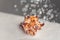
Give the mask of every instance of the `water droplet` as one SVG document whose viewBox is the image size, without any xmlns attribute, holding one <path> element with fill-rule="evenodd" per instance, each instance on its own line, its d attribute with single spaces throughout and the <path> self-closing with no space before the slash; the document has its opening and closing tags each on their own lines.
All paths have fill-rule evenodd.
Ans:
<svg viewBox="0 0 60 40">
<path fill-rule="evenodd" d="M 27 13 L 23 13 L 24 17 Z"/>
<path fill-rule="evenodd" d="M 43 13 L 45 13 L 45 9 L 42 7 L 41 9 Z"/>
<path fill-rule="evenodd" d="M 49 15 L 51 15 L 51 13 L 53 10 L 54 9 L 49 9 L 51 10 L 48 10 L 46 14 Z"/>
<path fill-rule="evenodd" d="M 57 17 L 58 17 L 58 15 L 54 15 Z"/>
<path fill-rule="evenodd" d="M 42 14 L 42 11 L 40 11 L 39 14 Z"/>
<path fill-rule="evenodd" d="M 38 9 L 37 12 L 39 13 L 41 10 L 42 9 Z"/>
<path fill-rule="evenodd" d="M 25 12 L 29 9 L 25 7 L 21 9 L 23 10 L 21 11 Z"/>
<path fill-rule="evenodd" d="M 29 14 L 32 15 L 32 14 L 36 15 L 36 9 L 32 9 L 31 13 Z"/>
<path fill-rule="evenodd" d="M 32 12 L 36 12 L 36 9 L 32 9 Z"/>
<path fill-rule="evenodd" d="M 50 19 L 52 19 L 54 16 L 52 13 L 49 18 Z"/>
<path fill-rule="evenodd" d="M 47 17 L 45 16 L 43 18 L 45 21 Z"/>
<path fill-rule="evenodd" d="M 36 0 L 39 1 L 41 0 Z"/>
<path fill-rule="evenodd" d="M 31 0 L 31 4 L 32 3 L 35 1 Z"/>
<path fill-rule="evenodd" d="M 36 5 L 35 4 L 31 4 L 31 7 L 36 7 Z"/>
<path fill-rule="evenodd" d="M 30 6 L 29 9 L 32 9 Z"/>
<path fill-rule="evenodd" d="M 36 4 L 39 4 L 39 2 L 37 1 L 33 2 Z"/>
<path fill-rule="evenodd" d="M 26 4 L 25 7 L 28 8 L 29 6 L 29 4 Z"/>
<path fill-rule="evenodd" d="M 26 0 L 20 0 L 20 2 L 21 4 L 26 3 Z"/>
<path fill-rule="evenodd" d="M 46 4 L 44 5 L 42 6 L 46 8 L 49 6 Z"/>
<path fill-rule="evenodd" d="M 17 8 L 17 5 L 15 3 L 14 8 Z"/>
</svg>

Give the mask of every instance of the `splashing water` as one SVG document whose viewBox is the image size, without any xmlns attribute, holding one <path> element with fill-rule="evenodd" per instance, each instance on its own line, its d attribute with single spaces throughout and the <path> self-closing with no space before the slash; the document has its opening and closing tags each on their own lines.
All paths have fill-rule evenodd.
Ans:
<svg viewBox="0 0 60 40">
<path fill-rule="evenodd" d="M 52 22 L 57 22 L 59 20 L 55 20 L 60 18 L 58 18 L 60 13 L 60 12 L 59 12 L 55 9 L 58 9 L 54 7 L 56 7 L 54 3 L 51 2 L 51 0 L 20 0 L 20 2 L 21 6 L 20 4 L 21 8 L 20 10 L 21 10 L 23 15 L 25 16 L 26 15 L 32 15 L 33 14 L 38 16 L 42 19 Z M 17 11 L 20 9 L 16 7 L 20 5 L 14 5 L 14 7 Z M 17 9 L 18 9 L 18 10 L 17 10 Z"/>
</svg>

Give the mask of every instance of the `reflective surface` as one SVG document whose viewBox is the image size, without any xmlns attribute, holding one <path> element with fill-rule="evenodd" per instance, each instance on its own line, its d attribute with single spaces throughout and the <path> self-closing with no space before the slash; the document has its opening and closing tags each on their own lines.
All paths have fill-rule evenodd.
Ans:
<svg viewBox="0 0 60 40">
<path fill-rule="evenodd" d="M 0 13 L 0 40 L 60 40 L 60 24 L 56 23 L 54 23 L 46 21 L 44 22 L 45 24 L 40 31 L 39 30 L 35 36 L 31 36 L 24 33 L 21 27 L 19 26 L 20 22 L 22 22 L 24 18 L 21 16 L 14 15 L 8 14 L 1 12 Z M 44 20 L 39 20 L 42 21 Z"/>
</svg>

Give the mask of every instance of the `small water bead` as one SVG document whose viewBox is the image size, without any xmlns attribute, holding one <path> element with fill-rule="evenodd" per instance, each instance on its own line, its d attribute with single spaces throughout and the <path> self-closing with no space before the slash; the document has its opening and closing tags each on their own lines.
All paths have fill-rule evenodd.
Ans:
<svg viewBox="0 0 60 40">
<path fill-rule="evenodd" d="M 44 16 L 43 19 L 46 20 L 47 18 L 47 16 Z"/>
<path fill-rule="evenodd" d="M 30 6 L 29 9 L 32 9 Z"/>
<path fill-rule="evenodd" d="M 35 1 L 39 1 L 41 0 L 37 0 Z"/>
<path fill-rule="evenodd" d="M 39 9 L 36 11 L 40 14 L 42 14 L 42 13 L 41 9 Z"/>
<path fill-rule="evenodd" d="M 44 14 L 45 12 L 45 10 L 42 6 L 41 10 Z"/>
<path fill-rule="evenodd" d="M 14 8 L 17 8 L 17 5 L 15 3 Z"/>
<path fill-rule="evenodd" d="M 26 14 L 28 13 L 23 13 L 24 16 L 28 15 Z"/>
<path fill-rule="evenodd" d="M 36 4 L 31 4 L 31 7 L 36 7 Z"/>
<path fill-rule="evenodd" d="M 32 9 L 32 12 L 36 12 L 36 9 Z"/>
<path fill-rule="evenodd" d="M 52 13 L 49 18 L 50 19 L 54 18 L 54 15 Z"/>
<path fill-rule="evenodd" d="M 42 11 L 41 10 L 40 7 L 37 11 L 38 12 Z"/>
<path fill-rule="evenodd" d="M 25 12 L 29 9 L 25 7 L 21 9 L 23 10 L 21 11 Z"/>
<path fill-rule="evenodd" d="M 23 6 L 23 3 L 26 3 L 28 1 L 24 0 L 20 0 L 20 2 Z"/>
<path fill-rule="evenodd" d="M 48 15 L 52 15 L 51 14 L 53 10 L 54 9 L 49 9 L 51 10 L 48 10 L 46 14 Z"/>
<path fill-rule="evenodd" d="M 33 2 L 36 4 L 39 4 L 39 2 L 37 1 Z"/>
<path fill-rule="evenodd" d="M 48 8 L 53 8 L 53 5 L 51 4 L 47 5 L 50 7 Z"/>
<path fill-rule="evenodd" d="M 39 14 L 42 14 L 42 11 L 40 11 Z"/>
<path fill-rule="evenodd" d="M 49 6 L 46 4 L 44 5 L 42 6 L 46 8 Z"/>
<path fill-rule="evenodd" d="M 29 2 L 33 3 L 35 1 L 32 0 Z"/>
<path fill-rule="evenodd" d="M 23 4 L 23 1 L 21 0 L 20 3 Z"/>
<path fill-rule="evenodd" d="M 58 17 L 57 13 L 55 16 Z"/>
<path fill-rule="evenodd" d="M 43 19 L 48 21 L 48 16 L 43 16 Z"/>
<path fill-rule="evenodd" d="M 25 8 L 28 8 L 29 6 L 29 4 L 27 4 L 26 3 Z"/>
<path fill-rule="evenodd" d="M 32 12 L 31 10 L 30 15 L 34 14 L 35 16 L 36 14 L 36 9 L 32 9 Z"/>
</svg>

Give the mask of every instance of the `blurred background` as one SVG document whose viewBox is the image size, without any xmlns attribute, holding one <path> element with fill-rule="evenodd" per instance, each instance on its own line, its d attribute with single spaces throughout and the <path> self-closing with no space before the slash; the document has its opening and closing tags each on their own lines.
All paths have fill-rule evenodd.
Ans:
<svg viewBox="0 0 60 40">
<path fill-rule="evenodd" d="M 60 0 L 0 0 L 0 12 L 10 13 L 15 15 L 19 15 L 22 16 L 35 14 L 35 15 L 39 16 L 39 18 L 46 20 L 50 22 L 53 22 L 60 23 L 60 7 L 59 3 L 60 5 Z"/>
</svg>

